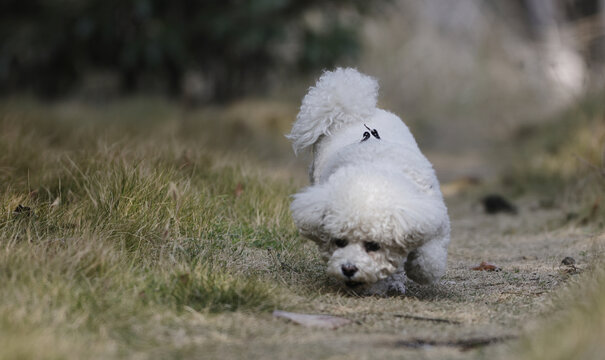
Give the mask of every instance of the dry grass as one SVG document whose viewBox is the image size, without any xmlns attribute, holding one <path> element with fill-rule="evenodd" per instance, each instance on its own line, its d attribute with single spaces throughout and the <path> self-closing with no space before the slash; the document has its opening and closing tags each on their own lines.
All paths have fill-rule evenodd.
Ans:
<svg viewBox="0 0 605 360">
<path fill-rule="evenodd" d="M 584 99 L 561 114 L 556 119 L 540 126 L 528 126 L 517 129 L 518 149 L 513 166 L 504 177 L 502 183 L 518 195 L 528 194 L 559 206 L 566 209 L 569 222 L 582 224 L 595 223 L 604 227 L 605 206 L 603 188 L 605 184 L 605 104 L 602 100 L 602 92 Z"/>
<path fill-rule="evenodd" d="M 582 270 L 590 263 L 596 238 L 592 227 L 562 226 L 565 213 L 558 208 L 533 208 L 532 198 L 519 203 L 521 216 L 487 216 L 473 206 L 477 193 L 448 200 L 454 228 L 447 276 L 440 285 L 425 287 L 410 284 L 407 297 L 357 297 L 342 293 L 327 280 L 314 245 L 299 237 L 288 212 L 289 196 L 306 182 L 304 166 L 292 161 L 290 150 L 282 135 L 291 120 L 289 106 L 268 107 L 258 116 L 246 116 L 257 103 L 242 103 L 226 111 L 208 109 L 192 112 L 157 99 L 132 99 L 121 103 L 99 104 L 66 103 L 50 105 L 23 99 L 8 99 L 0 104 L 0 277 L 0 358 L 240 358 L 245 353 L 247 358 L 398 358 L 409 356 L 422 359 L 482 357 L 504 346 L 484 347 L 486 341 L 498 342 L 523 333 L 525 320 L 545 311 L 543 304 L 571 276 L 558 266 L 563 256 L 574 256 Z M 274 308 L 313 313 L 327 313 L 352 319 L 354 324 L 333 331 L 305 328 L 270 317 Z M 502 272 L 477 272 L 469 267 L 488 260 L 502 267 Z"/>
<path fill-rule="evenodd" d="M 202 150 L 192 142 L 166 130 L 178 126 L 175 119 L 162 122 L 157 119 L 172 116 L 175 108 L 164 103 L 143 107 L 136 101 L 121 106 L 122 110 L 66 105 L 48 106 L 20 101 L 3 103 L 0 142 L 2 151 L 0 180 L 3 185 L 0 195 L 3 211 L 0 227 L 0 281 L 3 285 L 0 302 L 3 333 L 10 334 L 2 357 L 37 357 L 44 352 L 44 344 L 57 340 L 56 357 L 62 358 L 70 354 L 77 358 L 77 347 L 87 353 L 99 346 L 100 357 L 110 348 L 119 353 L 139 339 L 146 327 L 161 326 L 154 314 L 176 319 L 187 309 L 206 312 L 269 310 L 278 305 L 284 287 L 275 282 L 272 269 L 277 267 L 267 250 L 301 252 L 305 245 L 297 237 L 288 212 L 288 196 L 294 189 L 293 185 L 262 175 L 260 161 L 243 157 L 236 161 L 229 160 L 230 156 Z M 40 337 L 39 341 L 21 339 L 25 334 Z"/>
<path fill-rule="evenodd" d="M 603 343 L 603 334 L 605 334 L 605 274 L 603 270 L 603 264 L 599 263 L 597 267 L 569 285 L 562 294 L 556 297 L 548 318 L 534 325 L 531 329 L 530 335 L 521 341 L 514 353 L 514 357 L 529 359 L 596 359 L 601 358 L 605 347 Z"/>
<path fill-rule="evenodd" d="M 593 245 L 581 254 L 596 254 L 587 264 L 587 271 L 559 292 L 545 308 L 543 315 L 526 330 L 526 336 L 513 345 L 513 352 L 508 354 L 506 358 L 547 359 L 594 359 L 602 357 L 605 348 L 602 340 L 605 333 L 605 276 L 602 257 L 605 241 L 602 231 L 604 225 L 605 207 L 603 203 L 605 191 L 605 108 L 601 94 L 581 102 L 564 113 L 552 124 L 538 128 L 523 129 L 525 151 L 536 154 L 519 162 L 505 182 L 515 181 L 521 193 L 532 193 L 551 200 L 552 207 L 561 208 L 565 217 L 560 223 L 575 226 L 593 225 L 596 229 Z"/>
</svg>

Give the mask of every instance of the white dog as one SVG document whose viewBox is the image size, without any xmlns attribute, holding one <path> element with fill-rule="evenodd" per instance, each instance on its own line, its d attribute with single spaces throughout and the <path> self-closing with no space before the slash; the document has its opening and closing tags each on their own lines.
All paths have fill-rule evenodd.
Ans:
<svg viewBox="0 0 605 360">
<path fill-rule="evenodd" d="M 313 148 L 313 160 L 310 170 L 311 186 L 294 195 L 291 207 L 294 221 L 302 234 L 317 243 L 327 264 L 327 272 L 347 286 L 366 293 L 383 294 L 394 291 L 405 293 L 403 273 L 416 282 L 423 284 L 436 282 L 445 272 L 450 230 L 449 219 L 437 179 L 431 164 L 422 154 L 408 128 L 396 115 L 376 107 L 378 87 L 376 80 L 353 69 L 338 69 L 324 73 L 303 99 L 302 106 L 288 138 L 292 141 L 295 154 L 309 147 Z"/>
</svg>

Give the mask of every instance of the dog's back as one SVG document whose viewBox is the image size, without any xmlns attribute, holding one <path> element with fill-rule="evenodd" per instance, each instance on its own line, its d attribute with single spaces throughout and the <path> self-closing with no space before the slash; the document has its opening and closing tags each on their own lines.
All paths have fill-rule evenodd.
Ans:
<svg viewBox="0 0 605 360">
<path fill-rule="evenodd" d="M 321 183 L 336 171 L 337 167 L 357 164 L 366 167 L 368 162 L 375 161 L 393 169 L 410 170 L 410 179 L 423 187 L 434 187 L 438 191 L 438 183 L 431 164 L 423 155 L 409 129 L 399 117 L 376 106 L 378 85 L 375 79 L 350 68 L 345 69 L 339 68 L 334 71 L 324 73 L 315 86 L 311 88 L 303 100 L 301 108 L 291 132 L 287 137 L 292 140 L 295 153 L 313 147 L 313 160 L 310 170 L 311 183 Z"/>
</svg>

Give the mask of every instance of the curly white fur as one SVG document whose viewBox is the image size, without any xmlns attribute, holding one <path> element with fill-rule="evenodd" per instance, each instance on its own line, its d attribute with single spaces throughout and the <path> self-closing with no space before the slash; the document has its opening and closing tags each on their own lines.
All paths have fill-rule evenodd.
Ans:
<svg viewBox="0 0 605 360">
<path fill-rule="evenodd" d="M 447 212 L 432 165 L 422 154 L 407 126 L 395 115 L 376 107 L 378 84 L 374 79 L 350 68 L 344 69 L 339 68 L 331 72 L 325 72 L 304 98 L 296 121 L 288 138 L 292 140 L 294 151 L 298 152 L 312 145 L 314 156 L 310 174 L 313 185 L 294 195 L 291 207 L 294 220 L 301 233 L 317 243 L 328 265 L 327 273 L 349 285 L 362 285 L 371 292 L 382 293 L 390 289 L 404 290 L 401 273 L 405 270 L 408 277 L 420 283 L 433 283 L 445 273 L 450 227 Z M 378 136 L 372 135 L 368 129 L 376 131 Z"/>
</svg>

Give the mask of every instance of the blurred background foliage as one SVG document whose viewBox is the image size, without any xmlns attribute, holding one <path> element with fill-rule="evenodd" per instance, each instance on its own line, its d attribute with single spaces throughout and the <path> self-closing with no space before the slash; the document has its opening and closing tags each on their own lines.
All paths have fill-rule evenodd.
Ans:
<svg viewBox="0 0 605 360">
<path fill-rule="evenodd" d="M 175 96 L 182 93 L 187 72 L 194 72 L 203 78 L 206 96 L 210 100 L 227 100 L 258 87 L 258 82 L 266 79 L 267 72 L 278 67 L 294 71 L 308 71 L 334 66 L 339 59 L 356 57 L 360 49 L 356 18 L 373 10 L 386 1 L 338 0 L 318 1 L 296 0 L 209 0 L 202 1 L 132 0 L 34 0 L 30 1 L 7 0 L 0 2 L 0 92 L 6 93 L 17 90 L 27 90 L 46 97 L 65 94 L 87 75 L 93 72 L 116 73 L 119 89 L 125 93 L 151 89 Z"/>
<path fill-rule="evenodd" d="M 514 152 L 509 141 L 524 130 L 544 123 L 588 94 L 602 94 L 605 81 L 605 0 L 525 0 L 503 1 L 475 0 L 375 0 L 233 0 L 177 1 L 155 0 L 5 0 L 0 2 L 0 96 L 11 97 L 26 94 L 54 100 L 75 99 L 104 103 L 138 94 L 166 97 L 189 109 L 213 107 L 246 125 L 241 132 L 245 138 L 261 122 L 281 135 L 287 132 L 303 95 L 323 69 L 352 65 L 380 81 L 380 105 L 401 115 L 413 132 L 442 179 L 449 180 L 464 176 L 491 177 L 500 170 L 504 151 Z M 495 153 L 499 161 L 484 160 Z"/>
</svg>

